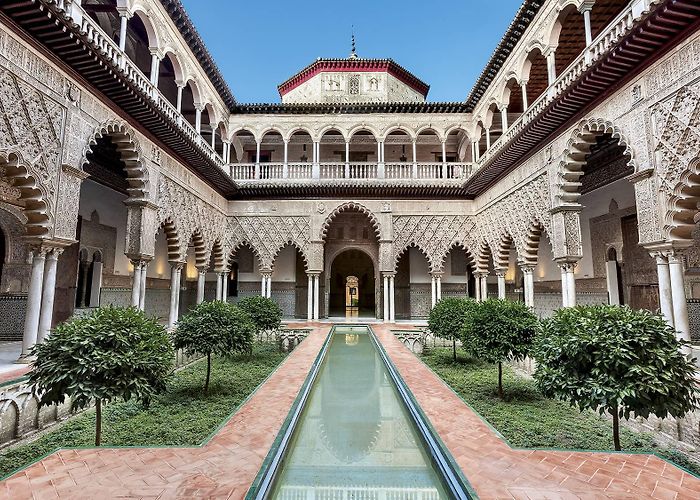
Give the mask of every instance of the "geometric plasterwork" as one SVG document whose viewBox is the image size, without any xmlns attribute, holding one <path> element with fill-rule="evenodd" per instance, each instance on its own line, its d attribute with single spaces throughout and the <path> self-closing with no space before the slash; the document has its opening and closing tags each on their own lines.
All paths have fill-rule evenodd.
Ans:
<svg viewBox="0 0 700 500">
<path fill-rule="evenodd" d="M 158 222 L 159 226 L 167 221 L 172 221 L 179 240 L 180 249 L 179 254 L 181 262 L 186 260 L 187 250 L 194 233 L 199 233 L 203 239 L 205 256 L 204 260 L 207 262 L 212 246 L 217 239 L 221 240 L 225 226 L 225 215 L 195 195 L 167 177 L 161 175 L 158 185 Z"/>
<path fill-rule="evenodd" d="M 539 228 L 551 238 L 550 195 L 549 180 L 547 174 L 543 174 L 517 189 L 480 212 L 476 216 L 476 224 L 479 234 L 479 243 L 486 242 L 490 248 L 492 255 L 498 255 L 500 243 L 507 237 L 512 240 L 519 259 L 524 261 L 528 257 L 537 257 L 528 255 L 532 247 L 530 239 L 533 228 Z"/>
<path fill-rule="evenodd" d="M 677 93 L 658 103 L 652 108 L 651 112 L 655 130 L 653 136 L 658 140 L 653 148 L 656 158 L 657 176 L 661 190 L 668 196 L 672 195 L 684 172 L 692 161 L 698 158 L 700 151 L 700 85 L 697 83 L 693 85 L 682 87 Z"/>
<path fill-rule="evenodd" d="M 22 166 L 34 180 L 47 207 L 47 216 L 50 220 L 54 211 L 61 157 L 61 140 L 66 114 L 65 108 L 41 92 L 22 81 L 6 69 L 0 68 L 0 155 L 6 156 L 11 152 L 21 159 Z"/>
<path fill-rule="evenodd" d="M 280 250 L 287 244 L 295 246 L 301 254 L 304 261 L 309 263 L 310 246 L 310 217 L 306 216 L 236 216 L 229 219 L 225 239 L 229 251 L 233 252 L 242 245 L 248 245 L 258 255 L 260 267 L 265 270 L 273 269 L 275 259 Z"/>
<path fill-rule="evenodd" d="M 398 262 L 399 257 L 411 246 L 417 247 L 427 258 L 431 272 L 442 272 L 445 258 L 452 246 L 459 245 L 472 252 L 473 250 L 475 222 L 473 217 L 461 215 L 396 215 L 392 217 L 394 243 L 394 268 Z"/>
</svg>

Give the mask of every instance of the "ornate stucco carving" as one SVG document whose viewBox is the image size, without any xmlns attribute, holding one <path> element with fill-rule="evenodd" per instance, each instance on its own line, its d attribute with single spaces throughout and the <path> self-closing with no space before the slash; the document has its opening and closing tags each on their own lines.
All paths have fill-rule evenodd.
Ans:
<svg viewBox="0 0 700 500">
<path fill-rule="evenodd" d="M 227 245 L 232 251 L 244 244 L 249 245 L 256 253 L 260 261 L 261 269 L 273 269 L 274 261 L 278 253 L 285 245 L 290 244 L 298 249 L 308 266 L 310 262 L 310 220 L 308 216 L 241 216 L 229 218 L 227 226 Z"/>
</svg>

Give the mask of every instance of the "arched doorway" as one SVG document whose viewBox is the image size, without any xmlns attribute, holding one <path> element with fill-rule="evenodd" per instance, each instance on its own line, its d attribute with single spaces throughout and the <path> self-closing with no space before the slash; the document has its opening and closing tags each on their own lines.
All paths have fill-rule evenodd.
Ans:
<svg viewBox="0 0 700 500">
<path fill-rule="evenodd" d="M 354 249 L 348 249 L 338 254 L 334 259 L 331 266 L 329 302 L 329 316 L 344 316 L 348 313 L 362 317 L 375 317 L 376 313 L 375 306 L 375 271 L 373 262 L 369 255 L 362 250 Z M 357 278 L 356 294 L 350 291 L 354 286 L 353 277 Z M 349 277 L 351 282 L 347 282 Z"/>
</svg>

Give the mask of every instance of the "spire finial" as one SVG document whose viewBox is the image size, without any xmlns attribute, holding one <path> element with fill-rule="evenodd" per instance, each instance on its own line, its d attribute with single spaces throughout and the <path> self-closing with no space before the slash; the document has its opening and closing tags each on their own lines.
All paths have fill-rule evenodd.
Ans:
<svg viewBox="0 0 700 500">
<path fill-rule="evenodd" d="M 356 45 L 354 31 L 354 25 L 352 25 L 351 46 L 351 52 L 349 58 L 351 59 L 355 59 L 358 57 L 356 51 Z"/>
</svg>

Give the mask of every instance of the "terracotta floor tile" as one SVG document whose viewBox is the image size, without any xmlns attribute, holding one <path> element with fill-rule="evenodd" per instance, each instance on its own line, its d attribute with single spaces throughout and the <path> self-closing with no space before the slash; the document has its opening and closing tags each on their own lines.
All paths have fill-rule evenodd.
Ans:
<svg viewBox="0 0 700 500">
<path fill-rule="evenodd" d="M 315 323 L 313 333 L 290 354 L 280 367 L 237 413 L 232 416 L 212 439 L 201 448 L 109 449 L 61 450 L 0 483 L 0 498 L 100 498 L 219 498 L 242 499 L 260 467 L 331 326 Z M 483 500 L 602 499 L 649 498 L 698 499 L 700 490 L 700 480 L 655 457 L 644 455 L 608 454 L 539 450 L 513 450 L 505 443 L 431 371 L 397 340 L 390 331 L 391 325 L 377 325 L 374 329 L 387 352 L 433 425 L 472 485 Z"/>
</svg>

